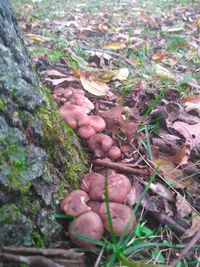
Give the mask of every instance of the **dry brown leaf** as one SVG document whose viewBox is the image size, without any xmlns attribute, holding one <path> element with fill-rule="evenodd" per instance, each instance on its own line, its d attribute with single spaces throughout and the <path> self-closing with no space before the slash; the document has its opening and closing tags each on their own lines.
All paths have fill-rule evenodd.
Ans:
<svg viewBox="0 0 200 267">
<path fill-rule="evenodd" d="M 196 232 L 200 231 L 200 215 L 198 214 L 194 211 L 192 213 L 192 223 L 191 227 L 184 232 L 183 237 L 184 238 L 188 238 L 194 236 Z"/>
<path fill-rule="evenodd" d="M 185 137 L 187 141 L 190 145 L 191 149 L 195 147 L 199 142 L 200 144 L 200 122 L 193 125 L 190 125 L 184 122 L 178 121 L 173 124 L 173 128 L 179 132 Z"/>
<path fill-rule="evenodd" d="M 45 78 L 45 81 L 50 82 L 52 86 L 56 86 L 60 85 L 64 82 L 72 82 L 76 80 L 78 80 L 74 77 L 68 77 L 64 78 L 54 79 L 49 78 Z"/>
<path fill-rule="evenodd" d="M 175 164 L 171 161 L 167 159 L 166 159 L 158 158 L 160 159 L 155 159 L 153 162 L 155 166 L 155 167 L 159 167 L 159 169 L 162 173 L 164 177 L 167 181 L 172 181 L 175 188 L 185 188 L 185 187 L 193 185 L 193 180 L 192 178 L 188 178 L 181 181 L 185 176 L 184 172 L 183 171 L 179 169 L 175 169 Z"/>
<path fill-rule="evenodd" d="M 185 110 L 188 112 L 192 110 L 196 111 L 200 116 L 200 96 L 198 95 L 194 96 L 192 96 L 183 98 L 181 101 L 184 105 L 185 106 Z"/>
<path fill-rule="evenodd" d="M 66 77 L 68 76 L 54 69 L 49 69 L 51 70 L 46 70 L 41 72 L 41 75 L 47 76 L 48 77 L 52 76 L 62 78 Z"/>
<path fill-rule="evenodd" d="M 80 80 L 84 89 L 90 93 L 96 96 L 104 96 L 109 94 L 110 90 L 109 86 L 106 83 L 98 81 L 93 80 L 93 78 L 91 77 L 87 77 L 83 75 L 80 75 Z"/>
<path fill-rule="evenodd" d="M 150 189 L 157 194 L 162 197 L 169 201 L 173 202 L 175 201 L 173 192 L 170 190 L 166 188 L 167 187 L 159 183 L 151 183 L 150 185 Z M 145 182 L 145 185 L 149 184 Z"/>
<path fill-rule="evenodd" d="M 179 194 L 177 194 L 176 201 L 176 206 L 178 214 L 183 218 L 188 216 L 190 213 L 191 215 L 192 209 L 184 197 L 183 197 Z"/>
<path fill-rule="evenodd" d="M 155 53 L 152 57 L 153 60 L 157 62 L 162 62 L 162 61 L 167 55 L 167 53 L 165 52 L 159 52 Z"/>
</svg>

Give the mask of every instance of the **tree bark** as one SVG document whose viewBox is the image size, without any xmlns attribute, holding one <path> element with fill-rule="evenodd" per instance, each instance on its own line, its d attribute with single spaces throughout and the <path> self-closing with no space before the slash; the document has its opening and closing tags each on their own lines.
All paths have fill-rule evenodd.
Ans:
<svg viewBox="0 0 200 267">
<path fill-rule="evenodd" d="M 0 247 L 7 245 L 40 247 L 53 246 L 54 242 L 61 240 L 62 227 L 56 221 L 54 217 L 48 215 L 59 211 L 58 207 L 60 199 L 69 191 L 78 186 L 78 180 L 85 170 L 86 166 L 85 156 L 78 139 L 74 134 L 72 130 L 67 128 L 57 112 L 57 107 L 47 89 L 41 86 L 34 71 L 18 27 L 15 15 L 11 4 L 9 0 L 0 0 L 0 206 Z"/>
</svg>

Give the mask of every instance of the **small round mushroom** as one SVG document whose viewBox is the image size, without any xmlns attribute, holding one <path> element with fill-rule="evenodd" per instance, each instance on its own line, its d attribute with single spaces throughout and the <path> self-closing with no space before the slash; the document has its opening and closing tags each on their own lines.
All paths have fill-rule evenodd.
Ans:
<svg viewBox="0 0 200 267">
<path fill-rule="evenodd" d="M 73 243 L 81 247 L 86 249 L 90 249 L 95 247 L 95 245 L 86 241 L 76 238 L 73 233 L 74 232 L 96 240 L 100 240 L 102 237 L 104 230 L 103 224 L 101 219 L 99 215 L 92 211 L 89 211 L 79 216 L 70 224 L 69 229 L 69 235 Z"/>
<path fill-rule="evenodd" d="M 87 174 L 83 177 L 82 181 L 81 186 L 80 186 L 82 190 L 86 191 L 84 192 L 89 192 L 90 188 L 91 188 L 91 184 L 95 182 L 100 181 L 103 183 L 104 183 L 104 176 L 102 174 L 95 172 Z"/>
<path fill-rule="evenodd" d="M 125 228 L 131 216 L 132 210 L 128 207 L 125 205 L 117 203 L 111 202 L 109 202 L 109 207 L 110 211 L 113 230 L 116 236 L 120 236 Z M 106 203 L 105 202 L 101 204 L 99 211 L 100 216 L 103 222 L 106 231 L 110 232 L 109 226 L 108 223 L 108 219 L 106 207 Z M 135 216 L 133 216 L 126 234 L 128 235 L 132 231 L 136 224 L 136 221 Z"/>
<path fill-rule="evenodd" d="M 109 158 L 113 160 L 117 160 L 117 159 L 121 158 L 121 152 L 120 148 L 119 148 L 116 146 L 112 146 L 110 150 L 109 150 L 107 155 L 108 155 Z"/>
<path fill-rule="evenodd" d="M 88 124 L 88 115 L 85 113 L 83 108 L 77 105 L 73 105 L 68 103 L 65 103 L 59 110 L 60 113 L 65 122 L 72 128 L 75 129 L 82 126 L 86 124 Z"/>
<path fill-rule="evenodd" d="M 113 142 L 112 138 L 107 135 L 103 134 L 96 134 L 94 135 L 88 139 L 88 145 L 90 149 L 94 152 L 95 157 L 104 157 L 110 149 L 112 147 L 113 143 Z"/>
<path fill-rule="evenodd" d="M 126 198 L 131 189 L 131 184 L 128 178 L 124 175 L 122 175 L 117 173 L 112 175 L 108 176 L 108 189 L 109 201 L 112 201 L 118 203 L 122 203 Z M 103 180 L 94 181 L 90 186 L 88 193 L 91 199 L 94 200 L 98 200 L 102 201 L 105 200 L 105 179 Z"/>
<path fill-rule="evenodd" d="M 90 115 L 92 116 L 89 116 L 89 124 L 93 127 L 97 134 L 97 132 L 99 132 L 103 131 L 106 127 L 106 123 L 105 123 L 104 119 L 99 116 L 94 115 Z"/>
<path fill-rule="evenodd" d="M 65 214 L 76 216 L 80 215 L 81 214 L 87 212 L 91 210 L 92 209 L 85 204 L 89 201 L 89 197 L 87 193 L 81 190 L 74 190 L 66 197 L 65 197 L 61 203 L 61 208 Z"/>
<path fill-rule="evenodd" d="M 82 126 L 78 129 L 78 133 L 80 137 L 84 139 L 88 139 L 92 136 L 96 134 L 96 132 L 94 128 L 90 125 L 84 125 Z"/>
<path fill-rule="evenodd" d="M 99 209 L 102 203 L 99 201 L 91 200 L 86 204 L 92 209 L 90 210 L 98 214 L 99 213 Z"/>
</svg>

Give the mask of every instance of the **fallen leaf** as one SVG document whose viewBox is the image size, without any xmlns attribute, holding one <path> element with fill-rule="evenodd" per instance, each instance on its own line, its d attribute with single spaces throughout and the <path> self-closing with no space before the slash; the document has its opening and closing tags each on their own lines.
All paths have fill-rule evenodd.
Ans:
<svg viewBox="0 0 200 267">
<path fill-rule="evenodd" d="M 155 53 L 152 57 L 153 60 L 157 62 L 162 62 L 162 61 L 167 55 L 167 53 L 165 52 L 159 52 Z"/>
<path fill-rule="evenodd" d="M 184 188 L 193 184 L 193 182 L 192 178 L 183 179 L 185 176 L 183 170 L 178 169 L 174 168 L 176 167 L 174 163 L 168 159 L 160 158 L 153 160 L 152 162 L 155 166 L 159 168 L 159 171 L 161 171 L 164 177 L 167 181 L 173 182 L 173 186 L 176 188 Z"/>
<path fill-rule="evenodd" d="M 171 190 L 167 189 L 166 186 L 163 185 L 159 183 L 151 183 L 150 185 L 150 189 L 157 194 L 162 197 L 169 201 L 173 202 L 175 201 L 174 196 L 174 195 Z M 145 185 L 147 185 L 149 184 L 145 182 Z"/>
<path fill-rule="evenodd" d="M 30 39 L 36 42 L 45 43 L 50 41 L 51 39 L 40 35 L 32 34 L 27 34 L 28 39 Z"/>
<path fill-rule="evenodd" d="M 76 80 L 76 78 L 74 77 L 64 77 L 66 78 L 53 79 L 49 78 L 45 78 L 45 81 L 50 82 L 52 86 L 56 86 L 60 85 L 65 82 L 72 82 Z"/>
<path fill-rule="evenodd" d="M 84 89 L 90 93 L 96 96 L 103 96 L 108 95 L 109 91 L 110 93 L 110 89 L 109 87 L 106 83 L 98 81 L 94 81 L 92 77 L 87 77 L 83 75 L 80 75 L 80 80 Z"/>
<path fill-rule="evenodd" d="M 188 238 L 194 236 L 196 232 L 200 231 L 200 215 L 198 214 L 194 211 L 192 213 L 192 223 L 191 227 L 184 232 L 183 237 L 184 238 Z"/>
<path fill-rule="evenodd" d="M 126 48 L 127 44 L 126 42 L 113 42 L 111 43 L 110 43 L 104 46 L 103 49 L 113 50 L 114 51 L 121 50 L 125 48 Z"/>
<path fill-rule="evenodd" d="M 50 70 L 46 70 L 41 72 L 41 75 L 44 75 L 46 77 L 52 76 L 61 78 L 66 77 L 68 76 L 56 70 L 52 69 Z"/>
<path fill-rule="evenodd" d="M 191 149 L 197 145 L 199 142 L 200 144 L 200 122 L 192 125 L 190 125 L 184 122 L 178 121 L 177 121 L 173 124 L 173 128 L 179 132 L 185 137 L 187 141 L 190 145 Z"/>
<path fill-rule="evenodd" d="M 169 71 L 169 70 L 165 68 L 160 65 L 156 64 L 155 67 L 155 74 L 162 80 L 169 80 L 176 81 L 176 78 L 174 74 Z"/>
<path fill-rule="evenodd" d="M 112 71 L 113 75 L 112 80 L 118 80 L 123 81 L 127 79 L 129 74 L 129 72 L 128 68 L 122 68 L 118 70 L 114 70 Z"/>
<path fill-rule="evenodd" d="M 183 218 L 188 216 L 190 213 L 191 215 L 192 209 L 184 197 L 183 197 L 179 194 L 177 194 L 176 201 L 176 206 L 178 214 Z"/>
</svg>

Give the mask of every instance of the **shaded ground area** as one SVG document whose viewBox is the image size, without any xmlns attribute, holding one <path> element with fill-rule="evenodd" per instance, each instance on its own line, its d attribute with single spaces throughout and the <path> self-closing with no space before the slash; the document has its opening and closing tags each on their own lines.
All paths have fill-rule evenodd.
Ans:
<svg viewBox="0 0 200 267">
<path fill-rule="evenodd" d="M 42 81 L 52 89 L 53 95 L 59 106 L 63 105 L 67 100 L 63 92 L 70 88 L 77 89 L 85 89 L 88 105 L 92 110 L 92 114 L 102 114 L 106 111 L 113 110 L 105 117 L 108 119 L 106 133 L 114 138 L 115 142 L 122 152 L 122 158 L 111 163 L 103 161 L 100 166 L 122 169 L 128 174 L 136 192 L 131 196 L 138 201 L 138 194 L 141 195 L 152 174 L 156 177 L 137 212 L 138 224 L 133 236 L 123 248 L 130 260 L 140 260 L 151 263 L 169 264 L 180 255 L 178 266 L 198 266 L 200 256 L 198 242 L 195 238 L 199 232 L 200 188 L 200 172 L 199 168 L 200 148 L 200 26 L 199 1 L 97 1 L 35 1 L 14 1 L 20 27 L 25 37 L 27 46 L 36 64 L 36 68 L 41 77 Z M 143 242 L 157 242 L 163 246 L 155 245 L 145 250 L 131 248 Z M 109 249 L 100 259 L 100 265 L 109 261 Z M 141 173 L 132 175 L 128 172 L 128 168 L 141 168 Z M 187 250 L 179 253 L 185 243 Z M 112 119 L 119 125 L 113 128 Z M 100 170 L 96 166 L 92 170 Z M 192 243 L 193 250 L 189 249 Z M 148 169 L 149 175 L 145 174 Z"/>
</svg>

